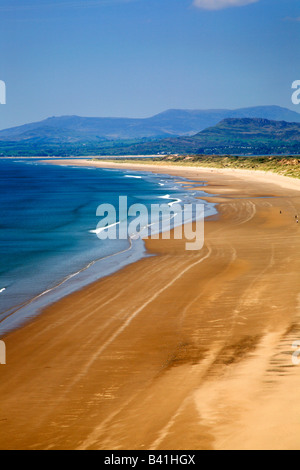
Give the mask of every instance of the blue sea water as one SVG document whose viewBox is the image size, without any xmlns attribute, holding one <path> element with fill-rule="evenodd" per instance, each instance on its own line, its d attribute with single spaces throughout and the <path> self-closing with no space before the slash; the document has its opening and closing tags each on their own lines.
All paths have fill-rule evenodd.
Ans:
<svg viewBox="0 0 300 470">
<path fill-rule="evenodd" d="M 95 230 L 99 219 L 96 215 L 97 206 L 104 203 L 118 207 L 119 196 L 128 196 L 128 205 L 142 203 L 149 207 L 154 203 L 158 204 L 162 202 L 161 198 L 168 194 L 170 198 L 180 199 L 186 203 L 191 201 L 191 192 L 185 191 L 176 178 L 166 175 L 154 175 L 150 173 L 135 173 L 131 171 L 59 166 L 34 162 L 2 160 L 0 166 L 0 335 L 16 326 L 27 318 L 37 313 L 40 308 L 84 285 L 116 270 L 145 256 L 144 244 L 141 240 L 132 243 L 128 240 L 100 240 L 90 231 Z M 208 214 L 212 214 L 215 210 L 207 204 Z"/>
</svg>

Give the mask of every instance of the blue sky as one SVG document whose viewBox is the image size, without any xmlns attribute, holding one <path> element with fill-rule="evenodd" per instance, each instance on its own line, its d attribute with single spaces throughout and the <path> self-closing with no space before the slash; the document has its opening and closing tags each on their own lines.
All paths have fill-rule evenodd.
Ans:
<svg viewBox="0 0 300 470">
<path fill-rule="evenodd" d="M 300 111 L 300 107 L 291 104 L 291 83 L 300 77 L 300 0 L 0 0 L 0 33 L 1 49 L 0 80 L 5 80 L 7 87 L 7 105 L 0 105 L 0 129 L 53 116 L 72 114 L 87 116 L 113 116 L 146 117 L 170 108 L 204 109 L 209 108 L 233 108 L 259 105 L 276 104 Z"/>
</svg>

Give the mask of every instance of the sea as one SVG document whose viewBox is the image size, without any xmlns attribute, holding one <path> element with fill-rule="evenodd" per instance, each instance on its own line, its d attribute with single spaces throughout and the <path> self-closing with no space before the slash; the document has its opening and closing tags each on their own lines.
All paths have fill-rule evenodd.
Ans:
<svg viewBox="0 0 300 470">
<path fill-rule="evenodd" d="M 184 187 L 185 179 L 172 176 L 125 170 L 55 165 L 34 160 L 2 159 L 0 163 L 0 337 L 38 314 L 46 306 L 96 280 L 111 274 L 122 268 L 147 256 L 143 240 L 131 238 L 123 240 L 99 240 L 96 229 L 100 218 L 96 215 L 98 206 L 102 204 L 110 204 L 116 208 L 118 217 L 119 196 L 128 196 L 128 206 L 135 204 L 142 204 L 149 208 L 153 204 L 161 204 L 162 200 L 184 204 L 195 202 L 196 198 L 206 194 L 201 191 L 189 191 Z M 205 203 L 205 215 L 209 216 L 217 213 L 214 204 Z"/>
</svg>

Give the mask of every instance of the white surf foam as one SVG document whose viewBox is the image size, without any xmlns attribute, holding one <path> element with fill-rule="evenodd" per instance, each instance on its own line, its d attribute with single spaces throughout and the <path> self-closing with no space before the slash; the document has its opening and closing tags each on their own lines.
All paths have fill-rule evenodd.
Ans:
<svg viewBox="0 0 300 470">
<path fill-rule="evenodd" d="M 120 224 L 120 222 L 118 222 L 113 224 L 112 224 L 108 226 L 99 228 L 100 229 L 90 230 L 89 233 L 98 234 L 112 227 L 116 226 Z"/>
<path fill-rule="evenodd" d="M 182 201 L 182 200 L 177 198 L 173 198 L 168 194 L 164 196 L 160 196 L 159 198 L 161 199 L 165 199 L 173 201 L 168 204 L 169 206 L 173 206 L 174 204 L 181 203 Z"/>
</svg>

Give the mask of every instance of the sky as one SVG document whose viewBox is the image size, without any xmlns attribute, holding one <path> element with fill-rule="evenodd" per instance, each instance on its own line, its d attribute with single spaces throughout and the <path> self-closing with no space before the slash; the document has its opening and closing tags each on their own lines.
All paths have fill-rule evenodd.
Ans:
<svg viewBox="0 0 300 470">
<path fill-rule="evenodd" d="M 189 109 L 236 108 L 261 105 L 280 105 L 300 112 L 300 106 L 291 104 L 292 82 L 300 79 L 300 0 L 0 0 L 0 36 L 1 46 L 0 79 L 6 82 L 6 105 L 0 104 L 0 128 L 6 128 L 55 116 L 68 115 L 117 117 L 147 117 L 171 108 Z"/>
</svg>

